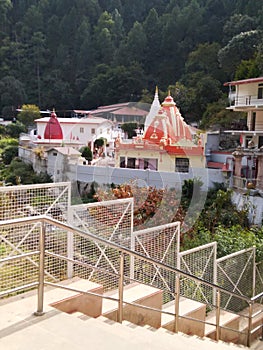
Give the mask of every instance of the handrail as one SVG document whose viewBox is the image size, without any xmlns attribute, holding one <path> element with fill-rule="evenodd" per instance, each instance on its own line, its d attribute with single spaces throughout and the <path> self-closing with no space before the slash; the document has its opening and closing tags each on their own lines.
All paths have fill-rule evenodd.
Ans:
<svg viewBox="0 0 263 350">
<path fill-rule="evenodd" d="M 115 300 L 119 302 L 118 317 L 119 322 L 122 322 L 123 303 L 128 304 L 123 298 L 124 271 L 123 267 L 124 259 L 124 254 L 135 257 L 139 259 L 155 265 L 161 268 L 169 271 L 175 273 L 177 282 L 175 296 L 178 305 L 179 285 L 179 277 L 182 276 L 186 277 L 194 281 L 198 284 L 203 284 L 216 290 L 218 295 L 216 307 L 216 340 L 219 340 L 220 328 L 220 294 L 223 292 L 235 297 L 248 303 L 249 309 L 249 315 L 244 317 L 248 319 L 247 340 L 247 346 L 249 347 L 251 343 L 251 336 L 255 330 L 252 328 L 253 308 L 254 301 L 263 296 L 263 292 L 260 293 L 252 298 L 233 292 L 213 283 L 192 275 L 177 268 L 131 250 L 118 244 L 97 236 L 90 232 L 84 231 L 67 223 L 61 222 L 47 215 L 38 215 L 29 217 L 4 220 L 0 221 L 0 228 L 3 227 L 13 225 L 24 225 L 30 223 L 41 223 L 41 228 L 39 244 L 39 252 L 38 250 L 40 264 L 39 269 L 39 281 L 30 285 L 38 285 L 38 306 L 35 315 L 43 315 L 43 309 L 44 285 L 49 283 L 44 282 L 44 255 L 49 252 L 45 250 L 45 224 L 53 225 L 67 232 L 76 233 L 84 238 L 88 238 L 97 243 L 103 244 L 120 252 L 119 281 L 119 297 Z M 178 330 L 178 307 L 175 311 L 175 330 Z M 28 287 L 26 286 L 14 288 L 14 291 L 21 290 Z M 20 257 L 22 255 L 12 257 L 12 260 Z M 63 259 L 71 261 L 72 259 L 63 257 Z M 147 306 L 139 305 L 138 306 L 143 308 Z M 0 258 L 0 262 L 4 260 Z M 2 294 L 7 294 L 7 291 Z"/>
<path fill-rule="evenodd" d="M 212 288 L 215 288 L 221 292 L 224 292 L 236 297 L 240 298 L 248 303 L 252 303 L 252 299 L 250 298 L 228 290 L 211 282 L 209 282 L 203 279 L 192 275 L 170 265 L 165 264 L 159 261 L 141 254 L 119 245 L 118 244 L 97 236 L 89 232 L 84 231 L 78 228 L 65 223 L 59 221 L 46 215 L 39 215 L 37 216 L 5 220 L 0 221 L 0 226 L 8 226 L 12 224 L 22 225 L 26 223 L 44 222 L 48 224 L 52 224 L 65 230 L 73 233 L 77 233 L 82 236 L 91 238 L 95 242 L 104 244 L 116 249 L 123 253 L 126 253 L 150 263 L 152 263 L 160 267 L 179 274 L 183 276 L 191 279 L 198 283 L 204 284 Z"/>
</svg>

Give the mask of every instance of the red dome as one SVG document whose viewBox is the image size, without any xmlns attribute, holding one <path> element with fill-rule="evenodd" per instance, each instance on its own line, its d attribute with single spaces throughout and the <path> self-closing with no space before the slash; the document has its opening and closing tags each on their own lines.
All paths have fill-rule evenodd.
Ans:
<svg viewBox="0 0 263 350">
<path fill-rule="evenodd" d="M 63 134 L 61 126 L 59 122 L 55 113 L 56 112 L 52 112 L 49 120 L 46 126 L 44 134 L 44 139 L 63 139 Z"/>
</svg>

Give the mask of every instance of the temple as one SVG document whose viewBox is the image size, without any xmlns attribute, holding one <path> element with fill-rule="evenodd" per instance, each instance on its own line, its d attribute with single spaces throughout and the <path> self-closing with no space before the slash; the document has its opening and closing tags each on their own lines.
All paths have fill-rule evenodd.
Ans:
<svg viewBox="0 0 263 350">
<path fill-rule="evenodd" d="M 139 130 L 137 136 L 130 140 L 123 140 L 119 138 L 116 141 L 116 166 L 119 167 L 139 169 L 146 169 L 162 171 L 177 172 L 189 172 L 189 168 L 205 168 L 205 162 L 204 151 L 201 137 L 194 128 L 187 124 L 184 120 L 170 93 L 169 93 L 161 105 L 158 96 L 158 91 L 156 88 L 155 96 L 148 115 L 146 117 L 143 134 Z"/>
</svg>

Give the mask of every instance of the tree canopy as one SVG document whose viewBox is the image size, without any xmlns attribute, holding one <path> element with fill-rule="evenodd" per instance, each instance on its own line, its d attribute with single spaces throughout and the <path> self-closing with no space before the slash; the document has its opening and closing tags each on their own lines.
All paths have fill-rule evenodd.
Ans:
<svg viewBox="0 0 263 350">
<path fill-rule="evenodd" d="M 35 105 L 42 109 L 51 109 L 55 107 L 57 111 L 80 108 L 91 109 L 100 105 L 117 103 L 130 100 L 131 96 L 137 101 L 143 101 L 146 91 L 153 95 L 156 84 L 160 91 L 167 91 L 169 86 L 177 86 L 176 96 L 180 96 L 180 100 L 176 101 L 187 121 L 200 121 L 210 105 L 227 96 L 222 83 L 236 78 L 243 79 L 263 75 L 262 56 L 263 38 L 262 34 L 263 20 L 263 6 L 260 1 L 226 0 L 135 0 L 65 0 L 19 1 L 1 0 L 0 5 L 1 20 L 0 31 L 0 112 L 3 117 L 11 119 L 17 109 L 23 105 Z"/>
</svg>

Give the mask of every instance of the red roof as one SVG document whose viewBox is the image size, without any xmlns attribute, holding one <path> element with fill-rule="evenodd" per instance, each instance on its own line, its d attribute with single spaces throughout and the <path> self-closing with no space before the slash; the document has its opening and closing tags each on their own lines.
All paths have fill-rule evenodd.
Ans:
<svg viewBox="0 0 263 350">
<path fill-rule="evenodd" d="M 224 164 L 225 163 L 215 162 L 208 162 L 207 165 L 208 168 L 221 169 L 223 168 Z"/>
<path fill-rule="evenodd" d="M 245 84 L 255 83 L 259 82 L 263 82 L 263 77 L 259 77 L 257 78 L 253 78 L 241 80 L 228 82 L 224 83 L 224 86 L 231 86 Z"/>
</svg>

